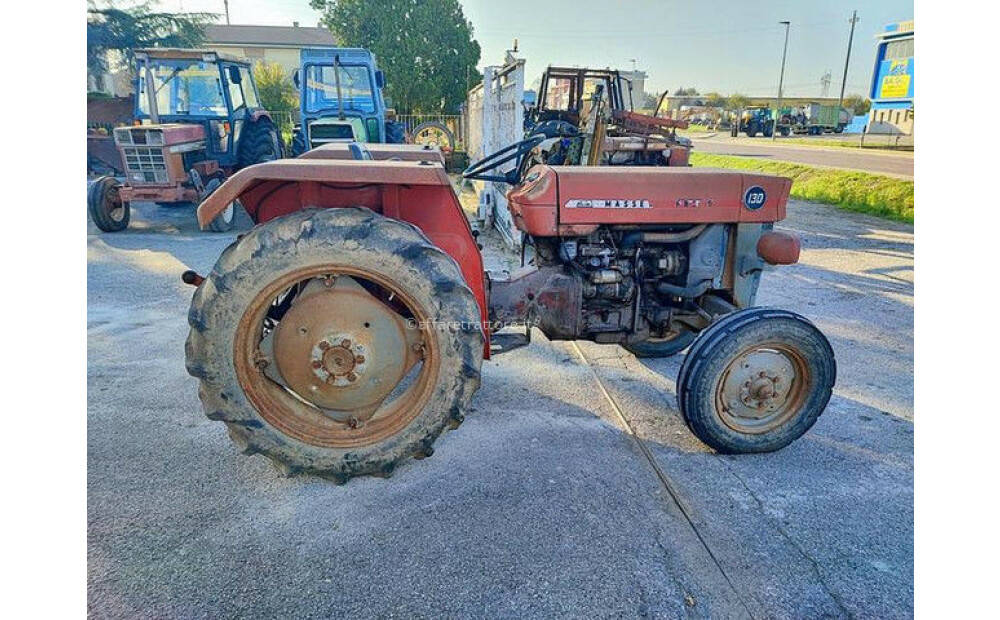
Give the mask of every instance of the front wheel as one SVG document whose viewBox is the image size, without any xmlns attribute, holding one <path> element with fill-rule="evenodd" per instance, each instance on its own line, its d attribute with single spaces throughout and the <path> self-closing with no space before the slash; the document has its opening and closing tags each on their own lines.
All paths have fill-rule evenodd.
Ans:
<svg viewBox="0 0 1000 620">
<path fill-rule="evenodd" d="M 116 179 L 110 176 L 105 176 L 94 180 L 88 189 L 88 211 L 95 225 L 104 232 L 117 232 L 127 228 L 130 220 L 130 203 L 121 199 L 120 192 L 121 186 Z"/>
<path fill-rule="evenodd" d="M 226 232 L 232 229 L 234 225 L 237 200 L 231 203 L 209 223 L 205 230 L 212 232 Z M 200 199 L 202 202 L 218 189 L 222 184 L 222 180 L 218 177 L 212 177 L 204 187 L 200 195 Z"/>
<path fill-rule="evenodd" d="M 388 476 L 403 460 L 431 455 L 433 442 L 447 426 L 456 427 L 479 384 L 484 341 L 478 305 L 456 262 L 427 239 L 416 227 L 360 208 L 307 209 L 259 225 L 225 250 L 194 296 L 189 314 L 190 332 L 186 347 L 187 371 L 201 381 L 200 395 L 207 417 L 224 422 L 234 443 L 246 454 L 261 453 L 271 458 L 285 474 L 314 473 L 341 482 L 358 475 Z"/>
<path fill-rule="evenodd" d="M 814 424 L 829 402 L 836 379 L 836 362 L 830 342 L 812 323 L 798 314 L 773 308 L 752 308 L 734 312 L 701 332 L 683 362 L 677 381 L 678 405 L 687 425 L 698 438 L 719 452 L 735 454 L 769 452 L 781 449 L 800 437 Z"/>
</svg>

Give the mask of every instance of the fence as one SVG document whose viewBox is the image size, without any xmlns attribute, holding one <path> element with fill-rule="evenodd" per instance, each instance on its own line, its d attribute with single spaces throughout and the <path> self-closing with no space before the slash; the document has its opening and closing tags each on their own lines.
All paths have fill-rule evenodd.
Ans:
<svg viewBox="0 0 1000 620">
<path fill-rule="evenodd" d="M 469 91 L 467 102 L 468 132 L 467 150 L 470 161 L 477 161 L 490 154 L 521 140 L 523 136 L 524 62 L 508 51 L 503 66 L 486 66 L 483 83 Z M 507 188 L 503 183 L 475 181 L 479 191 L 479 218 L 493 223 L 509 246 L 519 247 L 521 240 L 507 205 L 505 194 Z M 504 172 L 514 167 L 514 162 L 510 162 L 494 172 Z"/>
</svg>

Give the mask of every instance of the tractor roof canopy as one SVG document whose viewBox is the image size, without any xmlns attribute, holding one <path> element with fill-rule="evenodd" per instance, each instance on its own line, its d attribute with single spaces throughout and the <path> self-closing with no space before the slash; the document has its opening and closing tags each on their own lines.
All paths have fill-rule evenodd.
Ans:
<svg viewBox="0 0 1000 620">
<path fill-rule="evenodd" d="M 244 60 L 219 53 L 213 50 L 182 48 L 144 48 L 136 50 L 135 55 L 138 60 L 152 59 L 159 60 L 201 60 L 205 62 L 220 62 L 232 63 L 248 67 L 250 63 Z"/>
</svg>

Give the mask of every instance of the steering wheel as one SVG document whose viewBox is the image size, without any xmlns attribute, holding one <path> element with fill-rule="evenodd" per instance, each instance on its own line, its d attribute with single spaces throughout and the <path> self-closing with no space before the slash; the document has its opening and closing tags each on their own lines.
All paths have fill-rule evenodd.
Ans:
<svg viewBox="0 0 1000 620">
<path fill-rule="evenodd" d="M 495 152 L 472 164 L 463 171 L 462 178 L 477 180 L 496 181 L 516 185 L 518 181 L 518 173 L 522 159 L 528 153 L 546 139 L 544 135 L 532 135 L 527 138 Z M 484 174 L 512 160 L 518 161 L 515 168 L 501 175 L 497 174 Z"/>
</svg>

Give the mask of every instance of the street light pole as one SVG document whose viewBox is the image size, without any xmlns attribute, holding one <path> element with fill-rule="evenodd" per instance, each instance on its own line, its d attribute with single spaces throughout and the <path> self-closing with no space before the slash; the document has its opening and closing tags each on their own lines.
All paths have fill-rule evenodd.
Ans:
<svg viewBox="0 0 1000 620">
<path fill-rule="evenodd" d="M 228 0 L 224 0 L 224 5 L 226 20 L 226 24 L 229 25 L 230 23 L 229 7 L 229 3 Z"/>
<path fill-rule="evenodd" d="M 790 25 L 790 21 L 782 21 L 778 23 L 786 27 L 779 82 L 777 106 L 774 115 L 774 125 L 772 131 L 772 141 L 776 140 L 778 120 L 778 116 L 781 108 L 783 93 L 783 80 L 786 61 Z"/>
<path fill-rule="evenodd" d="M 837 112 L 837 122 L 839 125 L 840 112 L 843 106 L 844 97 L 849 64 L 851 55 L 855 25 L 860 20 L 857 16 L 857 11 L 855 10 L 850 20 L 851 26 L 843 75 Z"/>
</svg>

